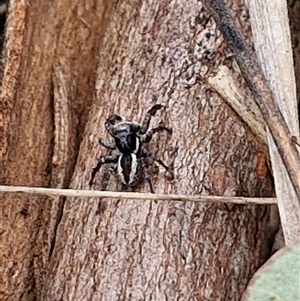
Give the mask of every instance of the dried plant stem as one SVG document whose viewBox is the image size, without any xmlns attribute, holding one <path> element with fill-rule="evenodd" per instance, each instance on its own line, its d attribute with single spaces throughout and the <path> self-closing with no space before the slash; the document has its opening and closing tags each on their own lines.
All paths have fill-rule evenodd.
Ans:
<svg viewBox="0 0 300 301">
<path fill-rule="evenodd" d="M 276 198 L 253 198 L 239 197 L 217 196 L 184 195 L 166 194 L 156 194 L 146 193 L 126 192 L 105 191 L 89 190 L 60 189 L 50 188 L 36 187 L 14 186 L 0 186 L 0 193 L 19 193 L 34 194 L 54 196 L 61 196 L 83 198 L 111 198 L 130 199 L 141 200 L 150 199 L 154 200 L 179 201 L 207 202 L 216 203 L 223 203 L 246 204 L 277 204 Z"/>
<path fill-rule="evenodd" d="M 278 105 L 274 100 L 273 94 L 269 87 L 266 79 L 259 64 L 247 45 L 240 30 L 238 30 L 234 23 L 228 7 L 223 0 L 205 0 L 204 3 L 206 3 L 220 29 L 227 41 L 229 46 L 235 55 L 236 60 L 245 79 L 249 87 L 255 98 L 256 102 L 269 129 L 295 190 L 299 201 L 300 197 L 300 178 L 299 174 L 300 166 L 300 157 L 295 145 L 291 139 L 292 135 L 282 114 Z"/>
<path fill-rule="evenodd" d="M 236 26 L 228 8 L 224 0 L 203 0 L 207 5 L 233 53 L 237 62 L 267 126 L 267 137 L 275 183 L 276 193 L 284 237 L 287 244 L 292 242 L 300 235 L 300 178 L 299 174 L 300 168 L 300 159 L 298 151 L 292 137 L 298 137 L 299 133 L 297 118 L 297 109 L 291 45 L 287 12 L 286 2 L 282 0 L 277 0 L 271 3 L 257 0 L 249 1 L 249 8 L 256 56 L 247 45 L 240 30 Z"/>
</svg>

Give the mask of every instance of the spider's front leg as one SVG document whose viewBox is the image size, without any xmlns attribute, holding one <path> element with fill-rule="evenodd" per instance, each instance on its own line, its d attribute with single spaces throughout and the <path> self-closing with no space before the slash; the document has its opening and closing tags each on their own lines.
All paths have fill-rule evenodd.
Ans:
<svg viewBox="0 0 300 301">
<path fill-rule="evenodd" d="M 111 156 L 101 157 L 96 167 L 94 168 L 93 169 L 90 182 L 89 181 L 89 186 L 92 186 L 95 176 L 99 171 L 102 165 L 111 163 L 115 163 L 116 164 L 118 160 L 118 156 L 117 155 L 115 156 Z"/>
<path fill-rule="evenodd" d="M 105 141 L 104 139 L 100 138 L 99 140 L 99 144 L 108 149 L 115 150 L 116 148 L 116 144 L 113 142 Z"/>
<path fill-rule="evenodd" d="M 149 127 L 150 123 L 151 117 L 155 116 L 156 112 L 164 106 L 160 104 L 156 104 L 150 109 L 149 110 L 146 115 L 143 122 L 138 134 L 140 135 L 144 135 L 147 131 Z"/>
<path fill-rule="evenodd" d="M 147 143 L 151 141 L 153 134 L 154 134 L 161 131 L 166 131 L 171 134 L 172 132 L 172 130 L 163 126 L 159 126 L 155 128 L 152 128 L 151 130 L 141 137 L 141 142 L 143 143 Z"/>
</svg>

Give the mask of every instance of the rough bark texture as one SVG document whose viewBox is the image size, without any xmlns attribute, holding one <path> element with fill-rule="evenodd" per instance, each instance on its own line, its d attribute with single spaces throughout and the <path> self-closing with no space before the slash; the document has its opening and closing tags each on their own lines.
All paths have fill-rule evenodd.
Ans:
<svg viewBox="0 0 300 301">
<path fill-rule="evenodd" d="M 9 126 L 8 135 L 4 138 L 8 141 L 7 158 L 4 164 L 3 183 L 13 185 L 66 187 L 70 181 L 78 150 L 78 145 L 86 121 L 88 109 L 94 96 L 95 68 L 101 32 L 105 27 L 105 14 L 107 7 L 103 2 L 83 1 L 59 1 L 50 2 L 44 1 L 29 1 L 23 8 L 22 15 L 26 15 L 26 32 L 23 38 L 21 64 L 17 79 L 18 83 L 16 94 L 6 93 L 15 97 L 7 100 L 12 107 Z M 40 293 L 45 280 L 45 275 L 55 239 L 55 233 L 60 216 L 61 202 L 41 197 L 28 197 L 8 195 L 2 196 L 4 220 L 2 225 L 5 247 L 3 252 L 5 264 L 4 285 L 5 294 L 0 300 L 27 300 L 40 299 Z M 76 88 L 75 94 L 68 92 L 60 94 L 58 89 L 64 89 L 64 81 L 68 83 L 68 89 Z M 11 14 L 15 13 L 15 9 L 20 7 L 19 3 L 24 1 L 15 1 Z M 12 54 L 6 49 L 7 57 L 6 62 L 10 60 Z M 9 49 L 14 46 L 14 40 L 6 46 Z M 58 122 L 62 112 L 65 119 Z M 65 139 L 61 139 L 64 132 Z M 59 73 L 63 74 L 60 78 Z"/>
<path fill-rule="evenodd" d="M 172 138 L 163 133 L 155 137 L 148 147 L 174 169 L 175 179 L 170 182 L 162 170 L 152 169 L 155 192 L 162 192 L 240 196 L 270 195 L 271 191 L 263 191 L 255 169 L 259 145 L 233 112 L 205 82 L 221 63 L 234 68 L 235 64 L 229 51 L 212 18 L 199 1 L 120 1 L 107 7 L 102 3 L 57 0 L 52 3 L 33 0 L 28 7 L 21 73 L 9 131 L 8 159 L 5 163 L 5 184 L 67 187 L 75 160 L 78 144 L 83 137 L 71 184 L 72 188 L 88 188 L 92 168 L 96 165 L 97 158 L 107 152 L 97 143 L 99 137 L 105 137 L 104 120 L 114 112 L 139 122 L 153 103 L 163 103 L 167 107 L 153 119 L 152 126 L 161 120 L 173 130 Z M 125 300 L 239 300 L 250 278 L 269 254 L 269 206 L 213 205 L 174 202 L 115 200 L 101 200 L 101 214 L 95 215 L 100 200 L 92 199 L 83 201 L 79 199 L 55 200 L 51 202 L 48 198 L 5 195 L 2 199 L 5 207 L 3 229 L 5 244 L 5 288 L 0 300 Z M 247 37 L 251 37 L 247 15 L 241 2 L 228 2 Z M 121 189 L 118 183 L 112 176 L 109 189 Z M 95 189 L 101 184 L 102 171 L 96 178 Z M 146 183 L 140 187 L 140 191 L 150 191 Z M 26 214 L 20 213 L 25 203 L 29 208 Z M 90 106 L 96 86 L 96 96 L 90 110 Z"/>
<path fill-rule="evenodd" d="M 96 163 L 96 157 L 106 152 L 98 146 L 97 139 L 104 135 L 104 121 L 110 113 L 121 113 L 129 119 L 141 120 L 147 109 L 155 102 L 167 104 L 167 108 L 156 120 L 163 119 L 166 125 L 173 128 L 172 140 L 164 135 L 157 137 L 149 147 L 169 164 L 174 163 L 175 179 L 171 184 L 162 173 L 158 174 L 160 181 L 155 181 L 155 191 L 161 192 L 227 194 L 232 195 L 257 193 L 254 189 L 257 185 L 255 165 L 257 146 L 233 114 L 205 84 L 206 79 L 217 66 L 225 61 L 227 52 L 224 41 L 217 30 L 213 21 L 201 4 L 194 0 L 187 3 L 153 1 L 143 5 L 137 0 L 130 5 L 120 3 L 112 15 L 101 46 L 97 85 L 97 101 L 91 112 L 72 183 L 73 187 L 80 188 L 87 187 L 92 168 Z M 102 201 L 102 214 L 95 215 L 99 201 L 67 200 L 63 217 L 59 230 L 60 236 L 56 242 L 52 264 L 44 294 L 46 300 L 69 298 L 75 300 L 170 300 L 180 299 L 209 300 L 238 300 L 252 274 L 261 263 L 263 250 L 266 245 L 266 207 L 244 207 L 232 205 L 219 206 L 155 202 L 145 200 L 145 204 L 127 201 Z M 110 188 L 115 189 L 116 185 L 112 179 Z M 100 185 L 101 174 L 95 184 Z M 149 190 L 145 184 L 141 189 Z"/>
</svg>

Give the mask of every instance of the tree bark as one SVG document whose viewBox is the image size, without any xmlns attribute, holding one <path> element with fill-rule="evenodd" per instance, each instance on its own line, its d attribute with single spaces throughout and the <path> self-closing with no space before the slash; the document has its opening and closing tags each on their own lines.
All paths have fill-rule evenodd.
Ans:
<svg viewBox="0 0 300 301">
<path fill-rule="evenodd" d="M 4 184 L 15 185 L 67 187 L 71 179 L 80 142 L 87 118 L 87 112 L 94 96 L 95 74 L 95 66 L 97 62 L 97 51 L 101 37 L 101 33 L 105 28 L 105 16 L 110 7 L 103 2 L 59 1 L 50 2 L 44 1 L 30 1 L 27 5 L 21 0 L 13 1 L 6 28 L 11 28 L 8 34 L 5 51 L 5 67 L 0 115 L 5 121 L 1 124 L 2 144 L 1 159 L 4 166 L 1 170 L 1 176 Z M 62 200 L 42 197 L 2 195 L 4 220 L 2 224 L 4 245 L 3 256 L 5 264 L 3 295 L 0 300 L 27 300 L 40 299 L 56 236 L 57 227 L 61 218 Z M 28 28 L 20 38 L 20 28 Z"/>
<path fill-rule="evenodd" d="M 81 188 L 87 188 L 92 169 L 97 163 L 97 158 L 107 153 L 97 142 L 100 137 L 107 138 L 104 127 L 105 119 L 111 114 L 121 114 L 130 120 L 141 121 L 147 110 L 155 103 L 165 104 L 166 108 L 153 119 L 153 126 L 161 120 L 174 131 L 171 137 L 166 134 L 157 135 L 148 147 L 174 169 L 175 179 L 170 181 L 163 170 L 151 169 L 155 192 L 241 196 L 269 196 L 273 193 L 269 179 L 263 185 L 256 172 L 256 162 L 260 147 L 250 132 L 207 83 L 207 79 L 222 63 L 234 70 L 235 62 L 212 18 L 200 2 L 195 0 L 184 2 L 165 0 L 118 2 L 103 1 L 99 3 L 57 0 L 52 3 L 33 0 L 26 9 L 26 24 L 17 91 L 8 133 L 8 155 L 4 162 L 5 184 Z M 5 284 L 1 300 L 221 300 L 239 300 L 250 278 L 268 256 L 270 247 L 270 206 L 262 205 L 207 204 L 153 201 L 136 202 L 131 200 L 101 200 L 101 213 L 96 215 L 100 199 L 51 199 L 37 196 L 27 197 L 6 194 L 3 198 L 4 210 L 3 235 L 5 243 L 4 258 L 6 263 L 4 276 Z M 238 1 L 228 1 L 246 36 L 251 39 L 250 27 L 244 6 Z M 108 189 L 120 190 L 120 184 L 112 177 Z M 99 189 L 103 172 L 96 176 L 94 189 Z M 149 186 L 145 183 L 137 190 L 149 192 Z M 26 214 L 21 212 L 24 205 L 30 206 Z M 242 78 L 235 70 L 237 78 Z"/>
</svg>

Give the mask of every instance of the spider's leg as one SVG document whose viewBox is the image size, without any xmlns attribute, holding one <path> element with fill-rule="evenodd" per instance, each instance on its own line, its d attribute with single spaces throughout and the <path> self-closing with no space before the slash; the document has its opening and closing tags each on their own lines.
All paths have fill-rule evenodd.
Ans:
<svg viewBox="0 0 300 301">
<path fill-rule="evenodd" d="M 160 104 L 156 104 L 150 109 L 149 110 L 146 115 L 143 122 L 139 132 L 138 134 L 141 135 L 145 134 L 147 131 L 149 127 L 150 123 L 151 117 L 155 116 L 156 112 L 164 106 Z"/>
<path fill-rule="evenodd" d="M 106 141 L 101 138 L 99 140 L 99 144 L 106 148 L 113 150 L 117 149 L 116 148 L 116 144 L 113 142 Z"/>
<path fill-rule="evenodd" d="M 142 156 L 144 157 L 148 157 L 152 158 L 152 160 L 156 162 L 162 166 L 168 171 L 170 172 L 169 167 L 165 164 L 161 160 L 148 150 L 145 148 L 143 148 L 142 151 Z"/>
<path fill-rule="evenodd" d="M 96 167 L 94 168 L 93 169 L 90 182 L 89 183 L 90 187 L 93 183 L 93 181 L 95 176 L 98 172 L 103 164 L 116 163 L 117 163 L 118 159 L 118 158 L 117 154 L 116 156 L 111 156 L 101 157 Z"/>
<path fill-rule="evenodd" d="M 155 128 L 153 128 L 148 132 L 141 137 L 141 142 L 143 143 L 147 143 L 151 141 L 153 134 L 154 134 L 161 131 L 166 131 L 170 133 L 172 133 L 172 130 L 163 126 L 159 126 Z"/>
<path fill-rule="evenodd" d="M 109 167 L 105 172 L 103 176 L 102 184 L 101 189 L 102 191 L 106 190 L 108 184 L 111 176 L 112 172 L 115 172 L 116 168 L 114 167 Z"/>
<path fill-rule="evenodd" d="M 112 172 L 115 172 L 116 170 L 116 166 L 112 167 L 109 167 L 105 172 L 103 176 L 102 184 L 101 187 L 101 191 L 105 191 L 109 182 Z M 106 205 L 105 201 L 101 200 L 103 199 L 101 198 L 100 197 L 98 207 L 96 211 L 96 215 L 99 214 L 105 210 L 106 206 Z"/>
<path fill-rule="evenodd" d="M 153 184 L 152 186 L 151 176 L 147 168 L 145 168 L 144 171 L 145 175 L 145 179 L 148 183 L 150 188 L 150 192 L 153 193 L 154 193 Z"/>
</svg>

